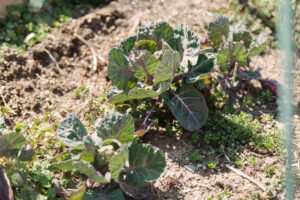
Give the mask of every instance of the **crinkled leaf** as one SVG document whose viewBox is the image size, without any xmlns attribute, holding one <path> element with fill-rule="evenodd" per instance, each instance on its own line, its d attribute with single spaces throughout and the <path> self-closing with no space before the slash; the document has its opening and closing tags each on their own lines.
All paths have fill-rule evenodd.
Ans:
<svg viewBox="0 0 300 200">
<path fill-rule="evenodd" d="M 119 175 L 128 160 L 129 155 L 128 146 L 126 146 L 126 145 L 122 147 L 117 154 L 113 155 L 110 159 L 109 164 L 109 169 L 111 173 L 111 178 L 118 180 Z"/>
<path fill-rule="evenodd" d="M 135 77 L 139 79 L 140 80 L 146 79 L 146 83 L 148 80 L 153 81 L 153 76 L 155 68 L 159 61 L 157 59 L 150 51 L 146 50 L 135 50 L 137 51 L 132 51 L 130 54 L 130 70 L 134 73 Z"/>
<path fill-rule="evenodd" d="M 85 161 L 81 160 L 66 160 L 68 161 L 56 162 L 58 163 L 53 163 L 50 167 L 51 170 L 76 170 L 83 174 L 84 174 L 92 180 L 96 182 L 102 183 L 106 183 L 107 181 L 100 173 L 96 171 L 94 167 L 89 163 Z"/>
<path fill-rule="evenodd" d="M 123 192 L 132 197 L 135 199 L 143 199 L 151 195 L 151 183 L 149 182 L 141 182 L 137 183 L 135 182 L 127 176 L 127 177 L 124 178 L 121 174 L 121 180 L 119 180 L 119 185 Z"/>
<path fill-rule="evenodd" d="M 233 39 L 233 41 L 238 42 L 243 41 L 243 42 L 247 49 L 250 47 L 252 40 L 252 35 L 249 30 L 247 30 L 246 26 L 242 24 L 239 25 L 231 26 L 231 30 Z"/>
<path fill-rule="evenodd" d="M 125 200 L 125 199 L 122 192 L 118 189 L 105 191 L 105 192 L 89 189 L 84 195 L 82 199 L 83 200 Z"/>
<path fill-rule="evenodd" d="M 157 45 L 154 41 L 150 40 L 142 40 L 136 43 L 138 44 L 135 45 L 135 49 L 140 50 L 147 50 L 153 54 L 153 53 L 157 51 Z"/>
<path fill-rule="evenodd" d="M 270 38 L 264 33 L 261 33 L 259 36 L 255 37 L 254 38 L 252 43 L 251 46 L 249 54 L 249 57 L 250 59 L 259 54 L 263 51 L 270 42 Z"/>
<path fill-rule="evenodd" d="M 87 132 L 84 126 L 81 122 L 79 118 L 75 115 L 70 115 L 68 118 L 61 123 L 59 125 L 57 128 L 57 133 L 60 140 L 65 144 L 70 147 L 82 146 L 84 143 L 83 141 L 85 136 L 87 136 Z"/>
<path fill-rule="evenodd" d="M 180 65 L 180 56 L 178 52 L 171 50 L 166 50 L 163 55 L 161 60 L 160 63 L 158 63 L 154 72 L 154 83 L 157 84 L 160 82 L 167 81 L 172 81 L 176 74 L 176 72 L 178 68 Z"/>
<path fill-rule="evenodd" d="M 164 155 L 161 153 L 159 149 L 148 144 L 142 144 L 136 143 L 129 146 L 129 167 L 125 169 L 127 172 L 127 176 L 132 180 L 137 183 L 147 181 L 153 181 L 159 178 L 164 172 L 166 167 L 166 163 Z"/>
<path fill-rule="evenodd" d="M 175 94 L 173 98 L 168 101 L 167 102 L 168 105 L 171 111 L 176 118 L 179 122 L 186 130 L 193 131 L 197 130 L 202 127 L 205 123 L 207 119 L 208 115 L 208 109 L 204 98 L 202 94 L 196 89 L 191 86 L 183 88 L 179 94 Z"/>
<path fill-rule="evenodd" d="M 214 48 L 218 48 L 220 44 L 223 40 L 223 37 L 228 38 L 229 32 L 229 19 L 223 16 L 219 16 L 219 17 L 210 23 L 209 22 L 208 33 L 208 37 Z"/>
<path fill-rule="evenodd" d="M 120 47 L 123 51 L 126 54 L 124 55 L 129 55 L 130 51 L 132 50 L 135 45 L 136 40 L 136 36 L 131 36 L 133 37 L 130 37 L 121 42 Z"/>
<path fill-rule="evenodd" d="M 135 130 L 134 125 L 134 120 L 132 116 L 128 114 L 112 113 L 107 115 L 101 120 L 96 128 L 96 129 L 98 136 L 104 140 L 109 139 L 115 139 L 119 141 L 123 144 L 131 142 L 133 139 L 133 134 Z"/>
<path fill-rule="evenodd" d="M 219 64 L 221 68 L 221 71 L 227 71 L 227 70 L 229 67 L 230 63 L 234 63 L 238 62 L 240 66 L 245 66 L 247 65 L 248 57 L 248 53 L 246 48 L 244 44 L 242 43 L 231 43 L 224 49 L 219 52 L 217 56 L 217 64 Z"/>
<path fill-rule="evenodd" d="M 203 54 L 199 54 L 198 59 L 197 65 L 193 66 L 190 65 L 190 70 L 189 68 L 190 74 L 187 76 L 186 81 L 188 83 L 192 83 L 198 81 L 200 76 L 202 76 L 211 72 L 213 72 L 212 71 L 214 67 L 214 58 L 212 57 L 207 57 L 207 56 Z"/>
<path fill-rule="evenodd" d="M 119 89 L 127 91 L 128 90 L 134 86 L 137 80 L 134 76 L 134 73 L 130 71 L 129 66 L 129 62 L 128 58 L 122 50 L 122 49 L 114 47 L 111 51 L 110 50 L 108 61 L 109 59 L 108 70 L 108 75 L 111 80 L 116 87 L 117 85 L 118 89 Z"/>
<path fill-rule="evenodd" d="M 26 145 L 23 145 L 19 153 L 19 156 L 20 160 L 25 161 L 31 161 L 33 158 L 35 154 L 35 152 L 33 148 L 28 144 L 24 144 Z"/>
<path fill-rule="evenodd" d="M 184 72 L 187 72 L 189 63 L 193 65 L 197 64 L 198 56 L 198 55 L 200 51 L 200 42 L 196 33 L 190 30 L 187 25 L 182 24 L 174 28 L 174 35 L 176 47 L 173 49 L 175 49 L 180 53 L 180 57 L 181 63 L 180 67 L 182 67 Z"/>
<path fill-rule="evenodd" d="M 114 96 L 119 94 L 124 93 L 124 90 L 121 90 L 116 87 L 117 86 L 112 86 L 107 93 L 107 99 L 109 99 Z"/>
<path fill-rule="evenodd" d="M 157 46 L 157 50 L 161 50 L 162 48 L 162 40 L 166 41 L 167 42 L 173 39 L 174 35 L 174 34 L 173 30 L 171 26 L 165 22 L 163 22 L 159 21 L 149 25 L 143 25 L 139 28 L 137 36 L 137 39 L 138 41 L 143 40 L 151 40 L 155 42 Z"/>
<path fill-rule="evenodd" d="M 0 157 L 4 156 L 7 157 L 13 157 L 18 155 L 19 150 L 21 150 L 22 146 L 27 144 L 25 137 L 16 133 L 11 133 L 3 135 L 0 138 Z"/>
</svg>

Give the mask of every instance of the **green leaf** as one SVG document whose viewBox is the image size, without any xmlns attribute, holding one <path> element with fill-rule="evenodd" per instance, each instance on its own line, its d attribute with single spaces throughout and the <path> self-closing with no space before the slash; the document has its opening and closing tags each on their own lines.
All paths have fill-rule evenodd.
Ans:
<svg viewBox="0 0 300 200">
<path fill-rule="evenodd" d="M 174 36 L 176 43 L 176 47 L 173 49 L 176 49 L 180 54 L 181 65 L 180 65 L 183 69 L 184 72 L 187 72 L 189 63 L 193 65 L 197 64 L 198 56 L 198 55 L 200 51 L 200 42 L 196 33 L 190 30 L 187 25 L 182 24 L 174 28 Z"/>
<path fill-rule="evenodd" d="M 247 64 L 248 53 L 246 48 L 244 44 L 242 43 L 236 43 L 238 44 L 233 44 L 232 47 L 233 51 L 233 55 L 235 62 L 237 62 L 242 66 L 246 66 Z"/>
<path fill-rule="evenodd" d="M 157 51 L 157 45 L 154 41 L 148 40 L 142 40 L 136 43 L 138 44 L 135 45 L 135 49 L 140 50 L 147 50 L 153 54 L 153 53 Z"/>
<path fill-rule="evenodd" d="M 158 63 L 154 72 L 154 83 L 157 84 L 160 82 L 168 81 L 172 81 L 176 74 L 176 72 L 178 68 L 180 65 L 180 56 L 178 52 L 171 50 L 166 50 L 163 55 L 162 58 L 161 62 L 159 64 Z"/>
<path fill-rule="evenodd" d="M 252 42 L 252 35 L 250 31 L 248 30 L 247 29 L 245 25 L 242 24 L 240 25 L 231 26 L 231 30 L 233 38 L 233 41 L 238 42 L 243 41 L 244 44 L 247 49 L 249 48 Z"/>
<path fill-rule="evenodd" d="M 81 146 L 85 143 L 83 141 L 85 136 L 87 136 L 87 132 L 84 126 L 81 122 L 79 118 L 75 115 L 70 115 L 68 118 L 61 123 L 59 125 L 57 128 L 57 133 L 60 140 L 66 145 L 70 147 L 74 147 Z"/>
<path fill-rule="evenodd" d="M 150 98 L 154 98 L 158 96 L 164 92 L 171 87 L 171 83 L 170 81 L 166 81 L 164 82 L 159 82 L 157 86 L 157 90 L 156 91 L 152 89 L 135 88 L 130 90 L 129 92 L 124 92 L 111 97 L 110 97 L 108 101 L 111 103 L 116 103 L 123 102 L 128 100 L 137 99 Z"/>
<path fill-rule="evenodd" d="M 130 51 L 132 50 L 135 45 L 136 40 L 136 36 L 131 36 L 133 37 L 130 37 L 121 42 L 120 47 L 123 51 L 126 54 L 124 55 L 129 55 Z"/>
<path fill-rule="evenodd" d="M 130 61 L 131 65 L 130 66 L 130 70 L 134 73 L 135 77 L 139 79 L 140 80 L 146 79 L 146 83 L 148 80 L 153 81 L 153 76 L 155 68 L 159 61 L 157 59 L 154 55 L 152 55 L 150 51 L 146 50 L 135 50 L 137 51 L 132 51 L 130 55 Z"/>
<path fill-rule="evenodd" d="M 144 40 L 151 40 L 155 42 L 157 47 L 157 49 L 158 51 L 162 49 L 162 40 L 168 42 L 173 39 L 174 35 L 174 34 L 173 30 L 171 26 L 165 22 L 163 22 L 159 21 L 149 25 L 143 25 L 139 28 L 137 36 L 137 41 Z"/>
<path fill-rule="evenodd" d="M 16 133 L 11 133 L 3 135 L 0 138 L 0 157 L 4 156 L 7 157 L 13 157 L 18 155 L 19 150 L 21 150 L 22 146 L 27 144 L 25 137 Z"/>
<path fill-rule="evenodd" d="M 212 57 L 207 57 L 207 56 L 203 54 L 199 54 L 198 59 L 198 61 L 196 65 L 194 66 L 189 66 L 190 69 L 189 70 L 190 74 L 186 77 L 186 82 L 189 83 L 193 83 L 199 80 L 199 77 L 209 73 L 214 69 L 214 58 Z"/>
<path fill-rule="evenodd" d="M 255 37 L 254 38 L 250 48 L 249 57 L 250 59 L 259 54 L 263 51 L 270 42 L 270 38 L 264 33 L 261 33 L 259 36 Z"/>
<path fill-rule="evenodd" d="M 219 16 L 219 17 L 210 23 L 209 22 L 208 31 L 208 38 L 216 50 L 223 41 L 223 37 L 228 38 L 229 32 L 229 19 L 223 16 Z"/>
<path fill-rule="evenodd" d="M 92 180 L 96 182 L 102 183 L 106 183 L 107 181 L 100 173 L 96 171 L 94 167 L 89 163 L 85 161 L 81 160 L 66 160 L 68 161 L 56 162 L 58 163 L 53 163 L 50 167 L 51 170 L 76 170 L 83 174 L 84 174 Z"/>
<path fill-rule="evenodd" d="M 86 188 L 84 185 L 74 191 L 73 190 L 71 194 L 68 198 L 68 200 L 82 200 L 83 196 L 86 192 Z"/>
<path fill-rule="evenodd" d="M 239 70 L 238 72 L 238 76 L 244 79 L 249 80 L 256 79 L 261 77 L 261 74 L 257 71 L 245 71 Z"/>
<path fill-rule="evenodd" d="M 208 109 L 206 105 L 205 100 L 203 96 L 198 90 L 191 86 L 189 86 L 185 88 L 183 87 L 180 93 L 176 95 L 174 92 L 174 97 L 165 103 L 169 104 L 168 105 L 171 111 L 176 118 L 179 122 L 186 130 L 193 131 L 197 130 L 202 127 L 205 123 L 207 119 L 208 115 Z"/>
<path fill-rule="evenodd" d="M 89 189 L 84 195 L 82 199 L 83 200 L 125 200 L 125 199 L 121 191 L 121 190 L 118 189 L 105 191 L 105 192 L 93 190 Z"/>
<path fill-rule="evenodd" d="M 109 169 L 111 173 L 111 178 L 118 180 L 120 172 L 124 169 L 123 168 L 128 160 L 129 154 L 128 148 L 126 145 L 121 148 L 118 153 L 111 157 L 109 163 Z"/>
<path fill-rule="evenodd" d="M 134 134 L 133 136 L 133 134 L 135 130 L 134 125 L 134 120 L 132 116 L 128 114 L 112 113 L 105 116 L 104 117 L 99 123 L 96 128 L 96 133 L 97 131 L 98 136 L 104 140 L 109 139 L 115 139 L 119 141 L 123 144 L 129 143 L 129 142 L 133 141 Z"/>
<path fill-rule="evenodd" d="M 114 154 L 114 147 L 111 145 L 106 145 L 108 146 L 103 146 L 102 148 L 97 151 L 95 158 L 96 160 L 96 164 L 98 168 L 99 169 L 105 165 L 108 164 L 108 163 L 110 159 Z"/>
<path fill-rule="evenodd" d="M 137 80 L 134 76 L 134 73 L 130 71 L 129 66 L 129 62 L 128 58 L 122 50 L 123 49 L 118 48 L 114 48 L 110 51 L 108 61 L 109 59 L 108 70 L 108 75 L 111 80 L 113 83 L 118 89 L 127 91 L 135 85 Z"/>
<path fill-rule="evenodd" d="M 136 143 L 129 146 L 129 167 L 125 169 L 127 172 L 127 176 L 132 180 L 137 183 L 147 181 L 153 181 L 159 178 L 164 172 L 166 168 L 166 163 L 164 155 L 161 153 L 159 149 L 148 144 L 142 144 Z"/>
<path fill-rule="evenodd" d="M 127 176 L 124 181 L 124 177 L 121 175 L 120 181 L 119 179 L 119 185 L 123 192 L 135 199 L 144 199 L 151 195 L 151 183 L 149 182 L 141 182 L 137 183 L 132 180 Z"/>
</svg>

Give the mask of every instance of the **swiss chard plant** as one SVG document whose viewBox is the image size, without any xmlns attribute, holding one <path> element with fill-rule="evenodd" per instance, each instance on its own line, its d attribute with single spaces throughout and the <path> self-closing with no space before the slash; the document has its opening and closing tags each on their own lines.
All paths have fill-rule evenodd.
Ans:
<svg viewBox="0 0 300 200">
<path fill-rule="evenodd" d="M 156 100 L 152 108 L 146 116 L 140 129 L 144 129 L 148 126 L 147 121 L 156 106 L 162 101 L 167 104 L 175 117 L 184 128 L 190 131 L 194 131 L 200 128 L 205 124 L 208 114 L 208 109 L 204 97 L 193 85 L 202 76 L 209 74 L 214 69 L 214 57 L 201 52 L 200 41 L 196 33 L 192 31 L 185 25 L 180 25 L 173 28 L 165 22 L 160 21 L 149 25 L 144 25 L 139 28 L 137 35 L 124 40 L 118 47 L 114 47 L 109 53 L 108 76 L 114 85 L 108 93 L 108 101 L 111 103 L 118 103 L 134 99 L 138 99 L 151 98 Z"/>
<path fill-rule="evenodd" d="M 31 146 L 27 142 L 25 137 L 17 133 L 11 133 L 3 134 L 3 130 L 5 125 L 4 117 L 0 114 L 0 158 L 4 157 L 12 159 L 16 159 L 18 161 L 30 161 L 34 158 L 35 153 Z M 19 197 L 15 196 L 15 198 L 11 186 L 17 187 L 22 185 L 22 188 L 26 187 L 31 189 L 33 194 L 34 190 L 27 182 L 26 175 L 16 167 L 7 169 L 10 170 L 7 177 L 6 171 L 4 167 L 0 166 L 0 195 L 3 199 L 12 200 Z"/>
<path fill-rule="evenodd" d="M 83 189 L 80 193 L 82 199 L 96 200 L 120 200 L 124 199 L 122 191 L 126 194 L 134 198 L 139 199 L 146 197 L 150 194 L 150 183 L 158 178 L 164 173 L 166 166 L 166 162 L 163 154 L 156 148 L 148 144 L 141 144 L 136 141 L 134 121 L 133 117 L 128 114 L 112 113 L 105 116 L 97 123 L 93 134 L 88 134 L 86 129 L 79 119 L 76 115 L 71 115 L 57 127 L 58 138 L 67 146 L 71 148 L 54 159 L 50 167 L 51 170 L 75 170 L 94 183 L 98 187 Z M 73 194 L 62 192 L 58 194 L 62 197 L 71 199 L 79 193 Z"/>
<path fill-rule="evenodd" d="M 208 27 L 208 38 L 209 42 L 212 47 L 212 52 L 214 52 L 216 56 L 218 64 L 220 68 L 218 76 L 219 82 L 223 90 L 228 94 L 229 98 L 227 103 L 231 105 L 235 102 L 237 89 L 241 88 L 242 80 L 246 80 L 257 79 L 265 84 L 272 86 L 272 82 L 267 80 L 262 79 L 258 70 L 255 71 L 251 70 L 250 65 L 251 59 L 262 52 L 270 42 L 269 38 L 264 32 L 257 36 L 253 34 L 243 25 L 231 25 L 227 17 L 220 16 L 210 23 Z M 275 89 L 271 87 L 270 90 Z"/>
</svg>

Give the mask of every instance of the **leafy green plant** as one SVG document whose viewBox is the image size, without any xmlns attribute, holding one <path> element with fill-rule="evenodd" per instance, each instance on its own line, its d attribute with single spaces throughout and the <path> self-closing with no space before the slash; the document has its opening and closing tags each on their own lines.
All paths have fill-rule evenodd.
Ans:
<svg viewBox="0 0 300 200">
<path fill-rule="evenodd" d="M 200 77 L 209 73 L 214 69 L 214 57 L 201 53 L 199 37 L 185 25 L 180 25 L 173 28 L 165 22 L 160 21 L 149 25 L 144 25 L 140 27 L 136 36 L 131 37 L 123 41 L 120 46 L 113 48 L 109 54 L 108 75 L 115 86 L 111 88 L 108 94 L 108 101 L 111 103 L 118 103 L 134 99 L 140 99 L 149 98 L 156 99 L 156 101 L 142 123 L 141 129 L 147 128 L 147 121 L 156 106 L 163 100 L 169 107 L 174 116 L 184 128 L 190 131 L 194 131 L 202 127 L 206 122 L 208 111 L 205 100 L 202 94 L 191 85 L 196 82 Z"/>
<path fill-rule="evenodd" d="M 17 133 L 2 134 L 2 130 L 4 129 L 4 119 L 0 114 L 0 157 L 12 158 L 16 160 L 17 163 L 21 161 L 30 161 L 34 158 L 35 153 L 31 146 L 27 142 L 25 137 Z M 33 194 L 34 192 L 33 188 L 27 184 L 26 178 L 18 166 L 17 166 L 10 167 L 9 170 L 8 179 L 6 173 L 5 168 L 0 167 L 0 179 L 1 183 L 0 196 L 4 198 L 9 200 L 14 199 L 13 191 L 10 185 L 15 186 L 20 186 L 24 192 L 28 192 L 29 189 Z"/>
<path fill-rule="evenodd" d="M 60 140 L 67 146 L 72 148 L 59 155 L 55 160 L 63 158 L 62 161 L 51 163 L 50 170 L 75 170 L 82 174 L 91 181 L 99 184 L 99 188 L 88 188 L 86 193 L 81 197 L 84 199 L 124 199 L 121 190 L 128 195 L 138 199 L 146 197 L 150 194 L 150 182 L 159 178 L 165 170 L 166 166 L 166 162 L 163 154 L 156 148 L 148 144 L 139 144 L 135 139 L 135 134 L 134 120 L 132 116 L 128 114 L 111 113 L 103 117 L 96 126 L 96 132 L 90 135 L 87 132 L 84 126 L 76 115 L 71 115 L 57 127 L 57 133 Z M 66 197 L 68 194 L 60 194 L 60 196 Z"/>
<path fill-rule="evenodd" d="M 223 16 L 219 16 L 219 17 L 210 23 L 208 27 L 208 37 L 209 41 L 212 46 L 211 51 L 216 54 L 217 62 L 220 68 L 218 76 L 219 82 L 223 90 L 228 94 L 229 98 L 227 103 L 231 105 L 235 102 L 236 98 L 236 94 L 237 90 L 242 88 L 242 80 L 258 79 L 263 82 L 276 92 L 277 90 L 275 83 L 271 81 L 262 79 L 260 78 L 260 74 L 258 70 L 254 71 L 251 71 L 250 66 L 251 59 L 262 52 L 269 43 L 270 42 L 269 38 L 264 32 L 257 36 L 252 34 L 244 25 L 230 25 L 229 19 Z"/>
</svg>

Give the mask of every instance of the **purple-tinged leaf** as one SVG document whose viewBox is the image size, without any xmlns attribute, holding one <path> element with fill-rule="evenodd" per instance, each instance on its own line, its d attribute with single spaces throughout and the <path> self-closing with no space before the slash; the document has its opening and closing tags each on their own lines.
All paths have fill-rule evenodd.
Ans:
<svg viewBox="0 0 300 200">
<path fill-rule="evenodd" d="M 136 36 L 131 36 L 133 37 L 130 37 L 126 39 L 122 42 L 121 41 L 120 47 L 123 51 L 126 54 L 124 55 L 129 55 L 130 51 L 132 50 L 135 45 L 136 40 Z"/>
<path fill-rule="evenodd" d="M 149 25 L 143 25 L 139 28 L 137 36 L 137 41 L 144 40 L 151 40 L 155 42 L 157 47 L 157 50 L 161 50 L 162 48 L 162 40 L 168 42 L 173 39 L 174 35 L 174 34 L 173 30 L 171 26 L 165 22 L 163 22 L 159 21 Z"/>
<path fill-rule="evenodd" d="M 180 56 L 178 52 L 171 50 L 166 50 L 163 55 L 161 60 L 160 63 L 158 63 L 154 72 L 154 83 L 157 84 L 160 82 L 168 81 L 172 81 L 176 74 L 176 72 L 178 68 L 180 65 Z"/>
<path fill-rule="evenodd" d="M 134 125 L 134 120 L 132 116 L 128 114 L 112 113 L 105 116 L 104 117 L 99 123 L 96 128 L 97 135 L 103 140 L 110 139 L 115 139 L 124 144 L 132 142 L 133 140 L 134 135 L 133 134 L 135 130 Z"/>
<path fill-rule="evenodd" d="M 140 80 L 146 80 L 146 82 L 153 83 L 153 76 L 156 66 L 159 62 L 157 59 L 150 51 L 146 50 L 135 50 L 137 51 L 132 51 L 130 54 L 130 70 L 134 73 L 135 77 L 139 79 Z"/>
<path fill-rule="evenodd" d="M 164 155 L 161 153 L 159 149 L 148 144 L 143 144 L 135 143 L 129 146 L 129 167 L 125 168 L 127 175 L 133 182 L 138 183 L 146 181 L 153 181 L 161 177 L 161 176 L 164 172 L 166 168 L 166 163 Z"/>
<path fill-rule="evenodd" d="M 121 90 L 125 90 L 126 91 L 130 89 L 136 84 L 137 80 L 134 75 L 134 73 L 130 71 L 128 58 L 122 50 L 123 49 L 118 48 L 114 48 L 110 51 L 109 55 L 108 74 L 108 75 L 111 80 L 116 87 Z"/>
<path fill-rule="evenodd" d="M 209 24 L 208 31 L 208 35 L 210 43 L 212 43 L 213 47 L 217 49 L 221 43 L 222 43 L 224 38 L 228 38 L 229 32 L 229 19 L 223 16 L 219 16 L 217 19 L 210 23 Z"/>
<path fill-rule="evenodd" d="M 202 127 L 205 123 L 207 119 L 208 115 L 208 109 L 204 98 L 202 94 L 196 89 L 191 86 L 188 87 L 184 88 L 183 87 L 179 94 L 177 94 L 173 92 L 173 98 L 166 102 L 168 105 L 171 111 L 176 118 L 179 122 L 186 130 L 193 131 L 197 130 Z"/>
<path fill-rule="evenodd" d="M 193 66 L 197 64 L 198 56 L 198 55 L 200 51 L 200 42 L 196 33 L 190 30 L 187 25 L 182 24 L 174 28 L 175 47 L 174 49 L 178 51 L 180 54 L 180 59 L 181 63 L 180 67 L 182 68 L 184 72 L 188 72 L 188 68 L 189 64 Z"/>
</svg>

